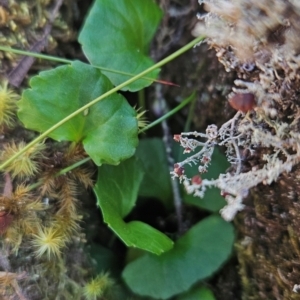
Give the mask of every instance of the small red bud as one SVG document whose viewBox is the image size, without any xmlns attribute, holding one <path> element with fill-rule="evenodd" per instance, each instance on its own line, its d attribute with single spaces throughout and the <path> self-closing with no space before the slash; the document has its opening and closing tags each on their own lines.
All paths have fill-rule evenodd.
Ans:
<svg viewBox="0 0 300 300">
<path fill-rule="evenodd" d="M 177 164 L 175 164 L 174 167 L 174 171 L 179 177 L 183 175 L 185 170 L 183 169 L 185 168 L 181 167 Z"/>
<path fill-rule="evenodd" d="M 177 142 L 179 142 L 181 138 L 181 135 L 177 134 L 176 133 L 173 137 L 173 139 Z"/>
<path fill-rule="evenodd" d="M 186 149 L 185 147 L 184 153 L 190 153 L 192 151 L 191 148 L 187 147 Z"/>
<path fill-rule="evenodd" d="M 201 161 L 202 163 L 206 163 L 210 162 L 210 158 L 206 156 L 203 156 L 202 160 Z"/>
<path fill-rule="evenodd" d="M 192 180 L 192 184 L 199 185 L 203 184 L 202 183 L 202 179 L 200 175 L 195 175 L 194 177 L 193 175 L 191 182 Z"/>
<path fill-rule="evenodd" d="M 198 171 L 200 174 L 208 172 L 206 168 L 205 167 L 200 165 L 198 168 Z"/>
</svg>

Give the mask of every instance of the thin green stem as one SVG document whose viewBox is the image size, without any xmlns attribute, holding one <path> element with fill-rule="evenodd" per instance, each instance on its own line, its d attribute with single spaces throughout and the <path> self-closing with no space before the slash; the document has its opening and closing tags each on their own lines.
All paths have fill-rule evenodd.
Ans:
<svg viewBox="0 0 300 300">
<path fill-rule="evenodd" d="M 28 144 L 24 148 L 0 165 L 0 170 L 2 170 L 14 160 L 20 156 L 33 146 L 48 136 L 52 132 L 68 121 L 74 117 L 87 109 L 98 102 L 118 91 L 124 87 L 139 79 L 145 75 L 171 61 L 197 44 L 201 42 L 205 38 L 201 36 L 195 39 L 183 47 L 149 68 L 119 85 L 90 102 L 63 119 L 47 130 L 38 137 Z"/>
<path fill-rule="evenodd" d="M 182 102 L 182 103 L 165 115 L 166 117 L 167 118 L 162 117 L 155 121 L 150 124 L 141 130 L 139 133 L 143 132 L 149 129 L 158 124 L 175 113 L 194 99 L 195 94 L 192 94 L 191 96 Z M 66 174 L 67 172 L 71 171 L 76 168 L 91 160 L 90 156 L 85 158 L 61 170 L 54 175 L 54 177 L 57 177 Z M 39 181 L 33 184 L 28 187 L 28 191 L 30 191 L 40 186 L 44 183 L 44 180 L 39 180 Z"/>
<path fill-rule="evenodd" d="M 54 178 L 62 175 L 65 174 L 70 171 L 82 165 L 92 159 L 89 157 L 87 157 L 83 159 L 61 170 L 54 175 Z M 40 186 L 44 183 L 44 180 L 39 180 L 39 181 L 33 184 L 28 187 L 28 191 L 30 191 Z"/>
<path fill-rule="evenodd" d="M 169 112 L 169 113 L 155 121 L 150 124 L 142 129 L 139 133 L 143 132 L 149 129 L 158 124 L 175 113 L 190 102 L 194 98 L 194 94 L 193 93 L 190 97 L 185 100 L 175 108 Z M 54 175 L 54 177 L 57 177 L 65 174 L 70 171 L 71 171 L 76 168 L 91 160 L 90 156 L 85 158 L 61 170 Z M 39 180 L 39 181 L 33 184 L 28 187 L 28 191 L 30 191 L 40 186 L 44 183 L 44 180 Z M 166 117 L 166 118 L 163 117 L 167 116 Z"/>
<path fill-rule="evenodd" d="M 172 110 L 169 113 L 153 122 L 147 126 L 143 128 L 140 132 L 143 132 L 152 127 L 158 124 L 175 113 L 194 99 L 195 95 L 194 92 L 193 94 Z M 54 175 L 54 177 L 57 177 L 65 174 L 73 170 L 91 160 L 90 156 L 85 158 L 61 170 Z M 44 180 L 39 180 L 39 181 L 29 186 L 28 189 L 30 191 L 40 186 L 44 183 Z"/>
<path fill-rule="evenodd" d="M 149 129 L 158 124 L 175 113 L 194 99 L 195 95 L 194 92 L 191 96 L 186 99 L 180 104 L 175 108 L 169 112 L 169 113 L 153 122 L 141 130 L 139 133 L 143 132 Z M 91 160 L 90 156 L 85 158 L 61 170 L 54 175 L 54 177 L 57 177 L 65 174 L 70 171 L 71 171 L 76 168 Z M 44 180 L 39 180 L 39 181 L 29 186 L 28 189 L 29 191 L 34 189 L 40 186 L 44 183 Z"/>
<path fill-rule="evenodd" d="M 63 58 L 59 58 L 59 57 L 42 54 L 40 53 L 27 51 L 3 46 L 0 46 L 0 51 L 2 51 L 14 53 L 20 55 L 35 57 L 35 58 L 47 60 L 57 62 L 59 63 L 70 64 L 74 61 Z M 121 75 L 128 76 L 129 78 L 134 76 L 133 74 L 117 70 L 115 70 L 108 68 L 91 65 L 94 67 L 101 70 L 102 71 L 119 74 Z M 154 79 L 149 77 L 143 77 L 143 79 L 147 80 L 152 82 L 157 80 Z"/>
<path fill-rule="evenodd" d="M 175 113 L 194 99 L 195 99 L 195 95 L 193 92 L 193 94 L 172 110 L 170 112 L 164 116 L 153 122 L 141 130 L 139 133 L 143 132 L 149 129 L 158 124 Z M 54 175 L 54 177 L 57 177 L 63 175 L 76 168 L 91 160 L 90 156 L 85 158 L 61 170 Z M 39 180 L 39 181 L 33 184 L 28 187 L 28 191 L 30 191 L 40 186 L 44 183 L 44 180 Z M 166 117 L 166 118 L 163 117 L 167 116 Z"/>
<path fill-rule="evenodd" d="M 66 58 L 61 58 L 54 56 L 46 55 L 39 53 L 26 51 L 12 48 L 3 46 L 0 46 L 0 51 L 10 52 L 15 54 L 29 56 L 41 59 L 43 59 L 57 62 L 70 64 L 71 62 L 72 64 L 72 60 L 64 59 Z"/>
<path fill-rule="evenodd" d="M 140 133 L 144 132 L 149 129 L 155 126 L 161 122 L 174 114 L 182 108 L 193 100 L 195 96 L 194 92 L 192 95 L 187 98 L 177 106 L 173 109 L 158 119 L 141 129 L 139 132 Z"/>
<path fill-rule="evenodd" d="M 184 132 L 186 132 L 190 131 L 191 122 L 193 117 L 195 105 L 196 103 L 196 98 L 194 93 L 194 96 L 190 105 L 188 114 L 186 122 L 184 128 Z"/>
<path fill-rule="evenodd" d="M 59 171 L 56 175 L 57 176 L 63 175 L 64 174 L 80 166 L 90 160 L 92 159 L 89 157 L 87 157 L 83 159 Z"/>
</svg>

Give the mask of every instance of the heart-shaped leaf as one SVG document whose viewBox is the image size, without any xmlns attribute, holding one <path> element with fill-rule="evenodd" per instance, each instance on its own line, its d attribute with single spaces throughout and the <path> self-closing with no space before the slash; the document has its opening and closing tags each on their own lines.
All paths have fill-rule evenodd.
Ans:
<svg viewBox="0 0 300 300">
<path fill-rule="evenodd" d="M 162 16 L 162 12 L 155 3 L 151 0 L 96 0 L 86 20 L 79 37 L 79 42 L 83 45 L 83 50 L 87 57 L 90 63 L 96 66 L 112 69 L 121 72 L 117 73 L 104 71 L 103 72 L 111 81 L 114 85 L 118 85 L 129 79 L 133 76 L 153 65 L 153 61 L 148 57 L 149 45 L 153 37 Z M 122 89 L 136 91 L 152 84 L 151 80 L 141 79 Z M 148 74 L 147 77 L 156 79 L 159 69 Z"/>
<path fill-rule="evenodd" d="M 30 81 L 31 88 L 25 90 L 19 103 L 19 107 L 18 116 L 27 128 L 41 132 L 45 131 L 78 109 L 111 89 L 112 85 L 108 79 L 97 69 L 89 65 L 79 62 L 75 62 L 70 65 L 66 65 L 49 71 L 42 72 L 37 76 L 33 77 Z M 121 161 L 133 155 L 138 142 L 138 128 L 135 110 L 129 105 L 124 97 L 118 94 L 114 94 L 95 104 L 83 113 L 77 115 L 49 134 L 49 137 L 59 141 L 64 140 L 78 142 L 82 142 L 86 151 L 98 166 L 104 163 L 117 164 Z"/>
<path fill-rule="evenodd" d="M 147 254 L 128 264 L 124 270 L 122 276 L 129 287 L 137 294 L 160 299 L 167 299 L 175 295 L 188 290 L 196 282 L 212 275 L 225 261 L 231 253 L 234 240 L 234 233 L 233 226 L 229 223 L 217 216 L 212 216 L 205 219 L 194 226 L 183 236 L 177 240 L 173 249 L 159 256 Z"/>
<path fill-rule="evenodd" d="M 109 226 L 123 241 L 127 246 L 136 247 L 156 254 L 160 254 L 172 248 L 173 243 L 166 235 L 146 224 L 138 221 L 133 221 L 126 223 L 123 219 L 131 210 L 135 204 L 140 184 L 144 174 L 141 166 L 135 157 L 134 157 L 116 166 L 105 165 L 99 168 L 98 179 L 94 189 L 94 191 L 97 197 L 97 200 L 102 212 L 104 220 Z"/>
</svg>

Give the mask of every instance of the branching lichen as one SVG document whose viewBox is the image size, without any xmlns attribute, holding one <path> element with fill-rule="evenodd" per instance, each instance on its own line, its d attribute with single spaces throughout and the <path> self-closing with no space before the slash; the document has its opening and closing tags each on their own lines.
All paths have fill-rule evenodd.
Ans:
<svg viewBox="0 0 300 300">
<path fill-rule="evenodd" d="M 295 1 L 291 2 L 274 0 L 251 1 L 226 0 L 220 1 L 199 1 L 207 12 L 199 17 L 199 22 L 193 33 L 207 36 L 207 41 L 216 51 L 216 55 L 227 71 L 235 71 L 239 79 L 235 80 L 235 86 L 232 93 L 227 96 L 239 102 L 232 105 L 235 109 L 240 110 L 234 117 L 218 129 L 215 125 L 210 125 L 204 135 L 197 132 L 184 133 L 175 136 L 175 140 L 179 141 L 185 153 L 191 152 L 191 156 L 185 160 L 176 164 L 172 173 L 173 177 L 178 177 L 185 187 L 187 192 L 196 196 L 203 197 L 206 189 L 213 186 L 217 186 L 228 203 L 221 211 L 222 216 L 229 221 L 233 219 L 237 212 L 244 208 L 242 201 L 248 194 L 250 189 L 260 184 L 270 184 L 278 179 L 279 175 L 290 170 L 300 161 L 299 110 L 298 96 L 300 89 L 300 39 L 297 33 L 300 28 L 300 4 Z M 218 179 L 212 180 L 201 179 L 200 175 L 190 178 L 185 175 L 184 168 L 186 164 L 199 164 L 199 173 L 205 173 L 210 162 L 215 145 L 225 146 L 227 159 L 232 165 L 234 170 L 226 174 L 221 174 Z M 243 165 L 248 155 L 256 155 L 258 163 L 250 168 Z M 256 100 L 249 104 L 246 96 Z M 248 106 L 250 112 L 243 113 Z M 205 141 L 197 141 L 200 137 Z"/>
<path fill-rule="evenodd" d="M 175 136 L 175 139 L 180 142 L 181 146 L 185 148 L 185 152 L 196 152 L 185 160 L 176 164 L 172 173 L 174 179 L 177 176 L 184 185 L 187 192 L 199 197 L 203 197 L 206 189 L 213 186 L 218 187 L 228 204 L 221 211 L 222 216 L 228 221 L 232 220 L 237 212 L 243 209 L 242 199 L 248 195 L 249 189 L 261 183 L 266 184 L 270 184 L 277 179 L 280 174 L 284 172 L 290 172 L 292 167 L 300 161 L 300 134 L 289 130 L 287 123 L 278 123 L 271 127 L 269 123 L 260 116 L 258 112 L 254 112 L 244 117 L 239 111 L 231 120 L 227 122 L 219 129 L 214 125 L 210 125 L 207 129 L 205 134 L 200 134 L 196 132 L 184 133 Z M 228 161 L 235 166 L 235 173 L 221 174 L 217 180 L 199 179 L 199 175 L 189 179 L 185 174 L 184 169 L 185 165 L 199 164 L 198 170 L 200 174 L 206 172 L 211 160 L 212 153 L 216 145 L 227 147 L 226 153 Z M 241 173 L 242 164 L 241 149 L 248 149 L 253 153 L 257 147 L 265 147 L 271 149 L 270 153 L 264 155 L 265 164 L 260 168 L 254 167 L 249 172 Z M 206 142 L 202 142 L 186 137 L 192 135 L 198 137 L 206 138 Z M 197 152 L 198 147 L 202 148 Z"/>
</svg>

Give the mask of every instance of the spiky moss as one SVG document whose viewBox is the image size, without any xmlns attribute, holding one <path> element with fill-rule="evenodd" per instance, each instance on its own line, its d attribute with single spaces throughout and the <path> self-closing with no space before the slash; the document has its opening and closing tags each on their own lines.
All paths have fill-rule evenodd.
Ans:
<svg viewBox="0 0 300 300">
<path fill-rule="evenodd" d="M 146 111 L 144 111 L 141 109 L 136 109 L 137 116 L 136 117 L 138 121 L 138 126 L 139 130 L 142 130 L 148 123 L 148 122 L 145 116 Z"/>
<path fill-rule="evenodd" d="M 31 177 L 36 174 L 39 170 L 39 165 L 38 160 L 44 157 L 43 152 L 46 146 L 42 143 L 43 144 L 38 144 L 29 149 L 5 168 L 5 171 L 11 174 L 13 178 L 18 177 L 22 179 Z M 11 157 L 23 149 L 27 145 L 22 141 L 17 144 L 13 141 L 9 144 L 4 145 L 4 149 L 1 153 L 0 158 L 1 162 L 4 162 Z"/>
<path fill-rule="evenodd" d="M 87 283 L 83 288 L 83 294 L 86 300 L 96 300 L 100 297 L 104 295 L 107 290 L 111 288 L 114 283 L 113 281 L 109 276 L 109 274 L 102 273 Z"/>
<path fill-rule="evenodd" d="M 37 234 L 33 234 L 33 240 L 32 244 L 35 250 L 36 257 L 39 258 L 46 254 L 48 259 L 49 260 L 54 257 L 52 256 L 60 257 L 61 253 L 61 249 L 65 246 L 66 242 L 65 237 L 60 233 L 59 229 L 58 229 L 53 226 L 54 227 L 39 227 Z"/>
<path fill-rule="evenodd" d="M 17 107 L 16 102 L 19 98 L 19 95 L 17 94 L 12 90 L 8 88 L 8 83 L 6 82 L 1 86 L 0 87 L 0 127 L 6 126 L 9 127 L 13 127 L 15 124 L 15 114 Z"/>
<path fill-rule="evenodd" d="M 91 169 L 87 166 L 79 168 L 61 178 L 54 178 L 54 174 L 73 163 L 77 162 L 85 156 L 82 149 L 76 145 L 70 148 L 68 144 L 48 146 L 52 143 L 48 139 L 46 149 L 43 145 L 38 145 L 27 152 L 18 161 L 11 164 L 5 171 L 10 173 L 13 183 L 12 194 L 0 197 L 0 299 L 26 299 L 37 300 L 46 298 L 53 299 L 82 299 L 81 290 L 87 279 L 91 277 L 90 268 L 86 255 L 83 251 L 85 237 L 80 228 L 81 212 L 78 206 L 77 194 L 93 185 Z M 34 43 L 40 39 L 56 1 L 13 1 L 1 4 L 0 9 L 1 45 L 28 50 Z M 20 59 L 19 55 L 0 51 L 0 81 L 3 85 L 0 91 L 0 123 L 2 160 L 6 159 L 25 146 L 25 142 L 32 140 L 35 134 L 19 127 L 14 116 L 17 97 L 15 93 L 8 88 L 1 75 L 8 74 Z M 56 56 L 56 48 L 59 48 L 59 56 L 80 57 L 80 48 L 67 43 L 75 41 L 77 29 L 74 25 L 85 13 L 91 1 L 85 1 L 81 8 L 76 8 L 79 1 L 63 1 L 62 7 L 53 24 L 52 30 L 47 37 L 47 45 L 43 52 Z M 44 69 L 54 65 L 46 61 L 36 61 L 36 69 Z M 33 191 L 29 191 L 28 186 L 41 180 L 43 184 Z M 65 184 L 65 190 L 60 189 Z M 2 226 L 5 221 L 7 227 Z"/>
<path fill-rule="evenodd" d="M 33 299 L 41 299 L 47 294 L 52 300 L 59 296 L 67 299 L 81 299 L 78 295 L 87 277 L 91 276 L 87 270 L 87 258 L 83 250 L 84 236 L 81 232 L 81 211 L 78 204 L 78 194 L 84 185 L 84 190 L 92 186 L 91 171 L 87 166 L 77 168 L 74 172 L 70 171 L 66 174 L 60 177 L 56 175 L 60 170 L 86 157 L 81 146 L 67 144 L 57 150 L 55 146 L 51 147 L 43 146 L 43 155 L 39 152 L 32 151 L 28 157 L 35 160 L 36 166 L 36 172 L 31 175 L 32 182 L 39 182 L 39 189 L 31 190 L 31 185 L 22 184 L 23 179 L 17 173 L 13 182 L 14 188 L 4 188 L 6 196 L 0 197 L 0 226 L 3 230 L 0 233 L 2 237 L 0 244 L 3 259 L 7 260 L 11 267 L 3 269 L 18 274 L 26 269 L 26 280 L 18 283 L 20 293 L 26 293 Z M 17 291 L 8 286 L 1 293 L 6 296 L 17 296 Z M 8 174 L 6 186 L 11 184 Z M 38 274 L 38 279 L 33 281 L 30 279 Z M 6 222 L 6 216 L 10 216 L 11 222 Z M 8 223 L 6 227 L 2 226 L 4 222 Z M 0 258 L 0 268 L 2 266 Z M 54 279 L 49 281 L 49 277 Z M 71 252 L 69 247 L 73 248 Z"/>
</svg>

